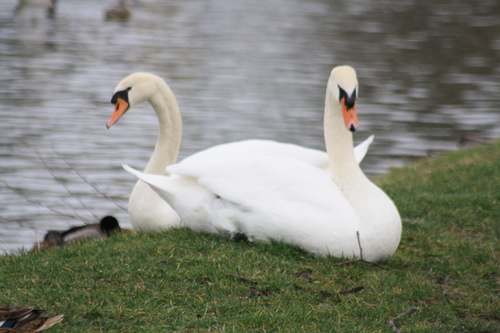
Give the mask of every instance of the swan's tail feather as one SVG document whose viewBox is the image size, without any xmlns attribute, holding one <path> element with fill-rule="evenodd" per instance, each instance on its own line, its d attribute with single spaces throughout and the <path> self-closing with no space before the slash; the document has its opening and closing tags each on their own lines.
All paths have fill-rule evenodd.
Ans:
<svg viewBox="0 0 500 333">
<path fill-rule="evenodd" d="M 121 165 L 126 171 L 135 176 L 146 183 L 151 186 L 151 185 L 156 186 L 157 184 L 161 184 L 166 177 L 161 175 L 147 174 L 139 171 L 125 164 Z"/>
<path fill-rule="evenodd" d="M 168 192 L 169 187 L 168 184 L 171 178 L 163 175 L 148 174 L 141 172 L 123 163 L 122 166 L 126 171 L 135 176 L 147 184 L 156 192 L 162 196 L 163 193 Z"/>
<path fill-rule="evenodd" d="M 354 148 L 354 150 L 355 158 L 359 165 L 364 158 L 370 146 L 374 139 L 374 135 L 371 135 L 361 143 Z"/>
<path fill-rule="evenodd" d="M 139 171 L 131 167 L 126 164 L 122 164 L 122 166 L 125 170 L 126 171 L 131 174 L 135 176 L 140 179 L 142 173 Z"/>
</svg>

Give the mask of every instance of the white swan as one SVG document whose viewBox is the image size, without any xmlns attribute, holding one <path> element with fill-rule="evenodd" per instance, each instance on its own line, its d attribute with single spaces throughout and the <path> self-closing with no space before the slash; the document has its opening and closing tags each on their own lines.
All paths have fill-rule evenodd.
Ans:
<svg viewBox="0 0 500 333">
<path fill-rule="evenodd" d="M 329 174 L 310 164 L 287 156 L 240 155 L 206 159 L 187 159 L 178 164 L 170 166 L 166 169 L 173 174 L 169 177 L 142 173 L 124 165 L 125 169 L 147 183 L 178 212 L 186 226 L 196 231 L 220 234 L 229 238 L 244 234 L 250 240 L 266 241 L 271 238 L 297 245 L 306 250 L 319 255 L 331 255 L 339 257 L 361 257 L 365 260 L 376 261 L 388 258 L 396 251 L 400 240 L 402 225 L 397 209 L 389 197 L 363 174 L 356 161 L 353 151 L 352 133 L 358 126 L 356 111 L 357 80 L 354 68 L 347 66 L 340 66 L 333 69 L 327 87 L 324 118 L 325 138 L 330 168 Z"/>
<path fill-rule="evenodd" d="M 179 108 L 174 95 L 165 82 L 160 78 L 154 75 L 146 73 L 135 73 L 128 76 L 117 85 L 111 101 L 115 105 L 115 109 L 106 126 L 109 128 L 120 119 L 129 108 L 147 100 L 153 107 L 159 120 L 159 136 L 153 153 L 144 171 L 145 173 L 161 175 L 170 175 L 166 170 L 167 166 L 176 163 L 182 132 L 182 123 Z M 245 155 L 269 155 L 273 156 L 282 155 L 293 157 L 326 170 L 328 169 L 328 158 L 326 153 L 318 150 L 304 148 L 296 145 L 280 143 L 268 140 L 247 140 L 215 146 L 197 153 L 187 158 L 192 163 L 199 163 L 205 160 L 228 156 Z M 175 211 L 147 185 L 143 181 L 138 181 L 130 195 L 128 211 L 134 229 L 138 231 L 159 231 L 181 225 L 181 220 Z M 359 162 L 364 158 L 369 146 L 373 140 L 373 136 L 371 136 L 355 148 L 356 158 Z"/>
</svg>

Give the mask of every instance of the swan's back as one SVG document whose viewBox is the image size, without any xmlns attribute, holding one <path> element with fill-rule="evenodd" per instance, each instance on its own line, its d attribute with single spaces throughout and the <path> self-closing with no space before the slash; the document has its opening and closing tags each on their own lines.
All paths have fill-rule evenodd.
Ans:
<svg viewBox="0 0 500 333">
<path fill-rule="evenodd" d="M 303 147 L 298 145 L 270 140 L 251 139 L 217 145 L 198 152 L 186 158 L 191 163 L 198 163 L 208 159 L 214 159 L 239 156 L 255 156 L 259 155 L 268 156 L 285 156 L 305 162 L 324 170 L 328 170 L 328 157 L 325 151 Z M 372 135 L 353 149 L 356 157 L 356 162 L 360 163 L 365 156 L 371 143 L 373 142 L 374 136 Z"/>
<path fill-rule="evenodd" d="M 328 159 L 327 154 L 323 151 L 307 148 L 292 144 L 278 142 L 271 140 L 263 140 L 253 139 L 228 143 L 217 145 L 196 153 L 186 158 L 191 163 L 198 163 L 208 159 L 215 159 L 240 156 L 254 156 L 258 155 L 271 156 L 286 156 L 300 160 L 320 168 L 325 168 L 328 164 Z"/>
</svg>

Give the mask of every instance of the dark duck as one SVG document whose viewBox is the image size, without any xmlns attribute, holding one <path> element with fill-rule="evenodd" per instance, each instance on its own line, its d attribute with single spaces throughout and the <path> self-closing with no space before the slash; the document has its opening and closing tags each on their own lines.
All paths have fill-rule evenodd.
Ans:
<svg viewBox="0 0 500 333">
<path fill-rule="evenodd" d="M 52 230 L 48 231 L 44 238 L 43 244 L 36 244 L 33 250 L 48 248 L 55 248 L 88 239 L 100 240 L 109 237 L 114 233 L 121 230 L 117 219 L 112 216 L 106 216 L 101 219 L 99 223 L 90 224 L 71 228 L 65 231 L 60 231 Z"/>
</svg>

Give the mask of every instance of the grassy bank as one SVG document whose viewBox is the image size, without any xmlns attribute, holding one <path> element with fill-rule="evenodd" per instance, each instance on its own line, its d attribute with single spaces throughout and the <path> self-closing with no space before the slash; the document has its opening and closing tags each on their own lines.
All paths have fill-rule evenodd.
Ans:
<svg viewBox="0 0 500 333">
<path fill-rule="evenodd" d="M 395 326 L 402 332 L 500 332 L 500 142 L 496 145 L 458 152 L 390 172 L 379 183 L 395 202 L 403 218 L 404 228 L 401 244 L 395 255 L 383 264 L 387 269 L 362 263 L 335 266 L 342 259 L 330 258 L 316 258 L 298 249 L 278 243 L 264 244 L 235 243 L 214 236 L 195 234 L 185 228 L 158 234 L 122 234 L 101 242 L 89 242 L 61 249 L 0 258 L 1 305 L 29 305 L 48 310 L 48 314 L 66 313 L 65 321 L 52 328 L 50 332 L 236 332 L 248 331 L 289 332 L 392 332 Z"/>
</svg>

